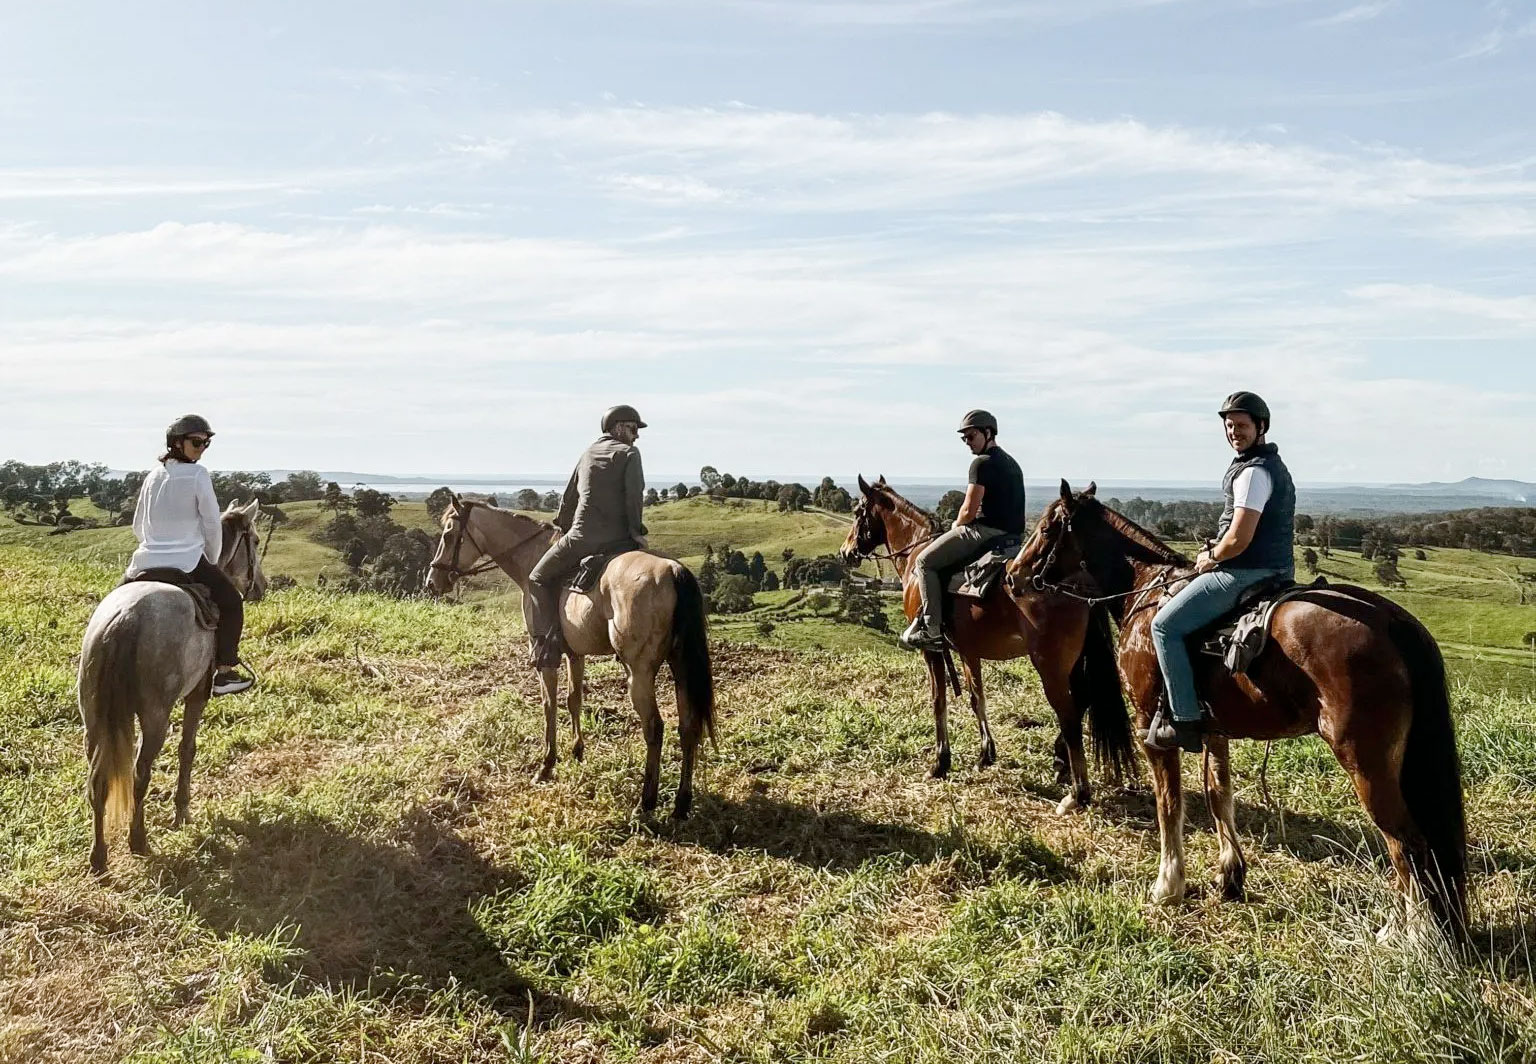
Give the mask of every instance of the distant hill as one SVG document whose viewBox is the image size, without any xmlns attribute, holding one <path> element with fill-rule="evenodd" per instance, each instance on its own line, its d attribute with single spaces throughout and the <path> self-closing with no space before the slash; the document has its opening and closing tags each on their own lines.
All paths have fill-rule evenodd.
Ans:
<svg viewBox="0 0 1536 1064">
<path fill-rule="evenodd" d="M 1516 480 L 1470 477 L 1458 482 L 1434 482 L 1415 484 L 1389 484 L 1390 489 L 1417 494 L 1429 494 L 1448 497 L 1468 496 L 1481 498 L 1494 497 L 1504 497 L 1514 502 L 1527 503 L 1536 502 L 1536 483 L 1524 482 Z"/>
</svg>

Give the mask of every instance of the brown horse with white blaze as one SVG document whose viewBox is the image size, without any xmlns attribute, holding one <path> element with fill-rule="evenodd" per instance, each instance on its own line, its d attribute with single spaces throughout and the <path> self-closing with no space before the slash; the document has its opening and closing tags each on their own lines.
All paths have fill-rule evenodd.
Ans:
<svg viewBox="0 0 1536 1064">
<path fill-rule="evenodd" d="M 1134 766 L 1129 721 L 1119 682 L 1113 675 L 1113 646 L 1105 613 L 1082 603 L 1042 594 L 1011 600 L 999 584 L 984 600 L 957 597 L 949 634 L 964 671 L 982 742 L 980 766 L 995 763 L 996 749 L 987 718 L 981 661 L 1029 657 L 1041 678 L 1043 691 L 1058 719 L 1059 731 L 1055 746 L 1058 781 L 1071 785 L 1057 812 L 1082 811 L 1092 802 L 1082 735 L 1083 713 L 1089 713 L 1094 754 L 1099 766 L 1116 777 Z M 862 497 L 854 511 L 854 523 L 839 553 L 845 565 L 870 557 L 891 560 L 903 582 L 905 615 L 912 620 L 920 608 L 920 592 L 914 576 L 914 556 L 936 536 L 935 519 L 894 491 L 882 477 L 873 485 L 858 477 Z M 935 721 L 937 752 L 931 775 L 946 777 L 952 764 L 947 722 L 946 659 L 942 652 L 925 652 Z"/>
<path fill-rule="evenodd" d="M 694 763 L 701 738 L 714 735 L 714 691 L 702 592 L 693 574 L 679 562 L 636 550 L 612 558 L 591 592 L 563 591 L 559 602 L 569 682 L 567 704 L 575 736 L 573 755 L 578 762 L 583 757 L 582 708 L 584 657 L 594 655 L 615 655 L 626 669 L 629 696 L 642 725 L 647 748 L 640 807 L 649 812 L 658 804 L 660 761 L 664 727 L 654 687 L 662 664 L 670 665 L 675 685 L 683 763 L 672 815 L 684 819 L 692 808 Z M 455 497 L 442 517 L 442 533 L 426 579 L 426 591 L 444 594 L 463 576 L 500 567 L 523 591 L 524 618 L 528 620 L 528 574 L 560 533 L 551 525 L 520 514 Z M 557 758 L 558 668 L 539 670 L 546 720 L 546 754 L 536 780 L 553 780 Z"/>
<path fill-rule="evenodd" d="M 1318 733 L 1348 773 L 1362 804 L 1383 834 L 1400 889 L 1427 902 L 1433 917 L 1455 939 L 1464 933 L 1466 910 L 1466 837 L 1460 769 L 1443 660 L 1435 640 L 1418 620 L 1397 604 L 1364 588 L 1337 585 L 1309 590 L 1275 609 L 1266 648 L 1243 675 L 1234 675 L 1210 659 L 1196 659 L 1197 678 L 1215 723 L 1206 743 L 1213 769 L 1205 781 L 1219 836 L 1222 886 L 1227 897 L 1242 897 L 1246 866 L 1235 828 L 1229 757 L 1229 738 L 1270 740 Z M 1009 591 L 1029 597 L 1045 589 L 1067 597 L 1081 594 L 1084 576 L 1094 596 L 1111 597 L 1120 635 L 1118 669 L 1135 705 L 1139 727 L 1145 730 L 1164 691 L 1150 626 L 1164 595 L 1189 575 L 1189 560 L 1095 498 L 1095 485 L 1075 497 L 1066 481 L 1008 572 Z M 1162 854 L 1153 900 L 1175 902 L 1184 895 L 1183 812 L 1179 750 L 1147 751 L 1153 772 Z"/>
</svg>

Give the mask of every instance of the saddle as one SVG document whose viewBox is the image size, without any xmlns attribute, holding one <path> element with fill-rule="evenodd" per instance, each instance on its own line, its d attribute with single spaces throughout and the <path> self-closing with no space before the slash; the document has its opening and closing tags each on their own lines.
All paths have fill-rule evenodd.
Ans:
<svg viewBox="0 0 1536 1064">
<path fill-rule="evenodd" d="M 1220 660 L 1228 671 L 1236 675 L 1244 674 L 1267 645 L 1270 624 L 1274 611 L 1279 605 L 1308 591 L 1329 587 L 1327 579 L 1320 576 L 1310 584 L 1300 584 L 1286 578 L 1277 578 L 1260 582 L 1242 593 L 1235 608 L 1227 614 L 1189 637 L 1187 643 L 1192 653 Z"/>
<path fill-rule="evenodd" d="M 618 551 L 584 557 L 577 568 L 566 583 L 566 588 L 574 593 L 588 594 L 596 588 L 607 565 L 615 558 L 630 551 Z"/>
<path fill-rule="evenodd" d="M 950 574 L 946 582 L 946 595 L 983 599 L 993 590 L 1009 562 L 1016 556 L 1022 545 L 1023 536 L 1010 534 L 991 540 L 983 554 Z"/>
<path fill-rule="evenodd" d="M 145 570 L 132 578 L 124 578 L 123 584 L 142 582 L 163 583 L 178 586 L 193 599 L 195 619 L 200 628 L 211 631 L 217 628 L 220 617 L 220 612 L 208 588 L 191 580 L 190 574 L 174 568 L 157 568 Z"/>
</svg>

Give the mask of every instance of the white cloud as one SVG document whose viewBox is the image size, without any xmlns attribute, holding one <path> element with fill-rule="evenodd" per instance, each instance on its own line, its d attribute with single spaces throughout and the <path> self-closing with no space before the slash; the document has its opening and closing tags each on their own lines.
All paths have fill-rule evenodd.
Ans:
<svg viewBox="0 0 1536 1064">
<path fill-rule="evenodd" d="M 1395 6 L 1397 0 L 1371 0 L 1342 10 L 1330 16 L 1314 20 L 1310 25 L 1324 27 L 1350 24 L 1374 20 Z"/>
</svg>

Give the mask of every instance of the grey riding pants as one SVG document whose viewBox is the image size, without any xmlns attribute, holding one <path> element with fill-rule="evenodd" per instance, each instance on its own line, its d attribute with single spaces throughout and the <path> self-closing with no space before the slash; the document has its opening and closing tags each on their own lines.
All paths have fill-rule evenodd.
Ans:
<svg viewBox="0 0 1536 1064">
<path fill-rule="evenodd" d="M 616 542 L 598 543 L 565 535 L 554 542 L 531 571 L 529 577 L 529 633 L 534 664 L 538 667 L 550 667 L 558 665 L 564 650 L 559 609 L 560 594 L 566 582 L 578 569 L 583 559 L 596 555 L 615 553 L 635 549 L 636 544 L 628 538 Z"/>
<path fill-rule="evenodd" d="M 918 555 L 915 562 L 915 572 L 922 599 L 920 617 L 929 630 L 940 628 L 942 596 L 941 571 L 959 567 L 983 554 L 988 543 L 1004 535 L 1003 531 L 987 526 L 974 523 L 968 525 L 956 526 L 939 536 Z"/>
</svg>

